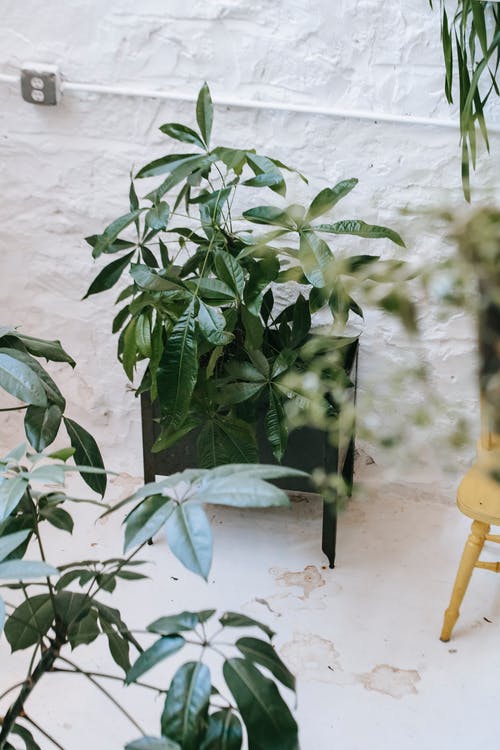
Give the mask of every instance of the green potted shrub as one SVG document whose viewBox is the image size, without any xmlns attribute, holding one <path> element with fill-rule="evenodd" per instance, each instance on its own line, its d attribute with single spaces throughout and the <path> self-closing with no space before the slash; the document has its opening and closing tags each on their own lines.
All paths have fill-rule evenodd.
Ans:
<svg viewBox="0 0 500 750">
<path fill-rule="evenodd" d="M 247 149 L 211 145 L 213 110 L 209 89 L 205 83 L 199 94 L 196 107 L 197 130 L 183 124 L 167 123 L 159 129 L 173 140 L 188 145 L 190 149 L 157 158 L 139 170 L 135 179 L 153 181 L 152 189 L 140 201 L 133 181 L 130 188 L 130 211 L 112 222 L 102 233 L 88 238 L 94 258 L 109 255 L 118 256 L 103 267 L 88 289 L 86 297 L 112 288 L 127 269 L 132 282 L 121 291 L 116 302 L 122 305 L 113 322 L 113 332 L 119 333 L 118 355 L 131 381 L 138 363 L 147 363 L 136 393 L 147 393 L 156 406 L 158 434 L 153 451 L 165 451 L 197 429 L 198 466 L 208 467 L 232 461 L 258 461 L 260 453 L 257 438 L 259 421 L 276 460 L 283 460 L 288 440 L 287 402 L 299 395 L 285 383 L 290 372 L 307 372 L 309 364 L 303 345 L 316 335 L 313 325 L 314 312 L 330 310 L 329 346 L 344 345 L 345 356 L 338 373 L 352 365 L 354 337 L 346 336 L 345 327 L 350 315 L 364 315 L 355 293 L 381 276 L 378 254 L 350 254 L 332 246 L 331 239 L 349 235 L 367 239 L 385 238 L 404 248 L 402 239 L 394 230 L 353 219 L 328 222 L 321 218 L 356 187 L 357 179 L 347 179 L 320 191 L 307 206 L 285 204 L 286 172 L 307 183 L 307 179 L 278 160 Z M 280 203 L 256 203 L 255 190 L 270 191 Z M 294 297 L 279 308 L 274 296 L 284 297 L 291 285 Z M 390 293 L 379 303 L 392 306 Z M 176 191 L 170 203 L 164 198 Z"/>
</svg>

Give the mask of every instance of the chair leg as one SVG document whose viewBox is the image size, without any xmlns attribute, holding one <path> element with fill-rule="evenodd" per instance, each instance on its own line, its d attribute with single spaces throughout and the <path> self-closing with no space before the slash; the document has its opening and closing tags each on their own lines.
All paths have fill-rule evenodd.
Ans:
<svg viewBox="0 0 500 750">
<path fill-rule="evenodd" d="M 459 616 L 459 610 L 473 572 L 476 563 L 483 548 L 486 536 L 489 532 L 490 528 L 488 524 L 474 520 L 471 527 L 471 532 L 466 543 L 462 556 L 452 592 L 450 603 L 445 612 L 443 625 L 440 638 L 444 642 L 449 642 L 453 628 Z"/>
</svg>

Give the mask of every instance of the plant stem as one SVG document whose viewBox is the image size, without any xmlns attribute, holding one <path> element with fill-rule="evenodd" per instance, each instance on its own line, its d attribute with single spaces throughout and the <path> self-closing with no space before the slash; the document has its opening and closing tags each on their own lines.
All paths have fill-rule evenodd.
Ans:
<svg viewBox="0 0 500 750">
<path fill-rule="evenodd" d="M 46 557 L 40 533 L 39 528 L 37 508 L 30 490 L 29 486 L 27 486 L 26 493 L 29 499 L 34 520 L 34 531 L 37 541 L 41 557 L 44 562 L 46 562 Z M 56 616 L 55 596 L 53 587 L 49 577 L 47 577 L 46 580 L 48 587 L 54 615 Z"/>
<path fill-rule="evenodd" d="M 56 638 L 47 650 L 43 653 L 41 658 L 33 672 L 23 683 L 18 696 L 5 715 L 1 728 L 0 735 L 0 750 L 5 750 L 7 740 L 17 719 L 21 717 L 24 713 L 24 705 L 39 681 L 43 675 L 51 670 L 59 654 L 60 649 L 63 643 Z"/>
<path fill-rule="evenodd" d="M 41 727 L 32 719 L 25 714 L 21 717 L 27 722 L 33 726 L 37 731 L 50 741 L 53 745 L 61 750 L 65 750 L 63 746 Z"/>
<path fill-rule="evenodd" d="M 23 405 L 21 406 L 5 408 L 1 408 L 0 411 L 1 412 L 7 412 L 23 410 L 28 408 L 28 406 L 27 405 Z"/>
<path fill-rule="evenodd" d="M 0 700 L 1 700 L 5 697 L 11 692 L 24 684 L 24 680 L 20 681 L 21 682 L 16 683 L 10 687 L 1 694 L 0 695 Z"/>
<path fill-rule="evenodd" d="M 93 677 L 99 677 L 104 679 L 108 679 L 121 682 L 123 685 L 123 678 L 117 675 L 113 675 L 99 672 L 90 671 L 85 673 Z M 146 689 L 149 689 L 159 693 L 166 693 L 167 691 L 156 686 L 151 685 L 147 683 L 135 681 L 134 684 Z M 58 667 L 54 667 L 52 671 L 54 672 L 72 674 L 80 674 L 76 669 L 65 669 Z"/>
<path fill-rule="evenodd" d="M 75 671 L 84 676 L 110 700 L 116 707 L 135 727 L 144 737 L 146 733 L 143 729 L 121 704 L 115 699 L 113 695 L 108 692 L 98 681 L 93 678 L 91 674 L 83 670 L 74 663 L 64 657 L 59 656 L 60 660 L 73 667 Z M 2 746 L 0 744 L 0 750 L 3 750 Z"/>
</svg>

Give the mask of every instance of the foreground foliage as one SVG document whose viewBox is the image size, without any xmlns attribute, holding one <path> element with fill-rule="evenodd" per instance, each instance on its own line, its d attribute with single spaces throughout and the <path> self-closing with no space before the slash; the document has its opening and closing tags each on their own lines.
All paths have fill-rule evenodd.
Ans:
<svg viewBox="0 0 500 750">
<path fill-rule="evenodd" d="M 0 721 L 0 750 L 46 750 L 47 746 L 63 747 L 29 712 L 28 699 L 34 690 L 44 689 L 42 679 L 47 673 L 71 673 L 94 684 L 130 722 L 139 738 L 128 743 L 127 750 L 239 750 L 247 737 L 249 748 L 295 750 L 298 746 L 298 727 L 279 688 L 294 692 L 295 680 L 272 646 L 273 630 L 243 614 L 211 610 L 189 611 L 159 617 L 144 630 L 142 623 L 126 624 L 119 609 L 109 604 L 109 594 L 115 594 L 118 584 L 129 584 L 146 579 L 140 554 L 150 537 L 163 531 L 173 554 L 190 570 L 207 579 L 212 561 L 212 533 L 204 507 L 205 502 L 240 507 L 286 506 L 289 502 L 284 492 L 266 480 L 301 473 L 275 466 L 231 465 L 211 470 L 189 470 L 142 487 L 112 508 L 101 500 L 74 499 L 63 487 L 67 473 L 79 471 L 85 479 L 106 476 L 102 467 L 66 463 L 76 451 L 73 447 L 53 452 L 36 450 L 20 445 L 0 460 L 0 628 L 12 651 L 27 651 L 29 665 L 23 682 L 1 690 L 0 701 L 15 696 Z M 46 553 L 45 530 L 49 525 L 64 533 L 74 533 L 74 505 L 85 502 L 99 507 L 100 516 L 124 510 L 124 555 L 102 560 L 89 558 L 59 564 Z M 156 737 L 151 736 L 106 687 L 108 682 L 136 685 L 164 699 Z M 98 672 L 87 669 L 82 658 L 85 645 L 104 639 L 116 671 Z M 155 685 L 143 680 L 145 674 L 182 650 L 189 652 L 188 660 L 177 669 L 169 683 L 158 671 Z M 213 678 L 205 659 L 213 651 L 222 661 L 222 678 Z M 36 371 L 42 383 L 50 382 L 41 365 Z M 13 393 L 9 383 L 10 394 L 29 400 L 26 391 Z"/>
</svg>

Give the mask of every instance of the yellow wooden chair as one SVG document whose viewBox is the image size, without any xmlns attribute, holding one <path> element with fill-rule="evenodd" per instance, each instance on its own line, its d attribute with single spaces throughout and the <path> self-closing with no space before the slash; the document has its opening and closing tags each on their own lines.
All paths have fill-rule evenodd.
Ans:
<svg viewBox="0 0 500 750">
<path fill-rule="evenodd" d="M 463 552 L 448 608 L 445 612 L 440 639 L 445 642 L 449 641 L 454 626 L 459 616 L 459 609 L 471 578 L 474 568 L 481 568 L 495 572 L 500 572 L 500 562 L 485 562 L 478 560 L 486 540 L 500 543 L 500 535 L 490 534 L 491 525 L 500 526 L 500 484 L 490 473 L 500 467 L 500 435 L 485 431 L 478 446 L 478 456 L 476 462 L 460 483 L 457 493 L 457 505 L 461 512 L 473 519 L 471 530 Z"/>
</svg>

